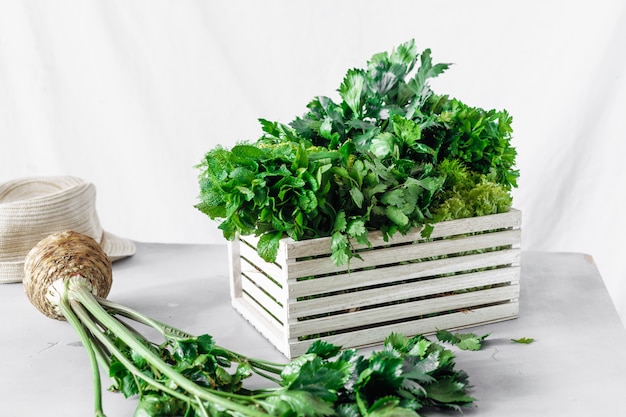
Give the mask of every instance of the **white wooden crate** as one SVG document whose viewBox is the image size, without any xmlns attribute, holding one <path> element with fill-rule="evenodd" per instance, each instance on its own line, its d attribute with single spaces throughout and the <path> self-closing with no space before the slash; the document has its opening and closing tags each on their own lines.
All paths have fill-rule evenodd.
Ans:
<svg viewBox="0 0 626 417">
<path fill-rule="evenodd" d="M 520 273 L 521 211 L 513 209 L 506 213 L 436 223 L 428 241 L 422 238 L 419 230 L 403 236 L 399 235 L 385 242 L 380 232 L 370 232 L 371 249 L 358 244 L 362 260 L 353 258 L 349 266 L 336 267 L 330 259 L 330 238 L 297 241 L 287 238 L 281 240 L 277 259 L 273 264 L 262 260 L 255 251 L 256 237 L 241 237 L 230 244 L 231 284 L 231 301 L 233 306 L 286 356 L 292 358 L 303 354 L 313 341 L 320 338 L 344 347 L 360 347 L 380 343 L 392 332 L 399 332 L 408 336 L 431 333 L 439 329 L 458 329 L 517 317 Z"/>
</svg>

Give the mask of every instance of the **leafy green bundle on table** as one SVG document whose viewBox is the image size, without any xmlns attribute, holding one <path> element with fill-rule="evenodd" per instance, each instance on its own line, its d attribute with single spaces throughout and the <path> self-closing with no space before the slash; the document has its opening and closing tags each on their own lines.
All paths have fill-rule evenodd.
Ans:
<svg viewBox="0 0 626 417">
<path fill-rule="evenodd" d="M 90 237 L 71 231 L 64 231 L 46 237 L 31 250 L 25 260 L 24 290 L 32 305 L 49 318 L 68 321 L 79 337 L 91 364 L 94 416 L 103 417 L 101 371 L 114 381 L 110 389 L 127 397 L 139 397 L 134 416 L 235 417 L 369 417 L 418 416 L 418 412 L 429 407 L 459 409 L 475 401 L 468 393 L 467 374 L 456 368 L 454 352 L 420 335 L 409 338 L 395 332 L 388 336 L 382 349 L 365 357 L 353 349 L 341 351 L 341 347 L 320 340 L 313 343 L 305 354 L 287 363 L 277 363 L 244 355 L 220 346 L 207 334 L 196 336 L 159 321 L 133 309 L 106 299 L 112 284 L 112 264 L 100 245 Z M 254 375 L 270 385 L 262 388 L 249 387 L 243 383 Z M 467 337 L 454 335 L 445 342 L 462 347 L 457 341 Z M 148 337 L 148 332 L 158 336 L 156 341 Z"/>
<path fill-rule="evenodd" d="M 231 240 L 238 234 L 260 236 L 257 251 L 267 262 L 275 259 L 280 239 L 286 236 L 299 240 L 331 236 L 332 259 L 338 265 L 346 263 L 355 255 L 350 242 L 368 244 L 368 231 L 381 230 L 385 238 L 423 226 L 425 236 L 437 221 L 505 212 L 511 207 L 511 194 L 519 174 L 515 167 L 516 150 L 511 144 L 512 118 L 506 111 L 487 110 L 469 106 L 456 99 L 434 93 L 427 82 L 449 68 L 449 64 L 433 64 L 429 48 L 419 53 L 413 39 L 392 50 L 376 54 L 368 61 L 366 68 L 348 70 L 338 90 L 341 99 L 338 103 L 325 96 L 316 97 L 308 104 L 306 113 L 287 124 L 260 119 L 263 135 L 254 142 L 243 141 L 230 149 L 218 146 L 207 152 L 199 167 L 200 202 L 195 206 L 212 219 L 220 221 L 219 227 L 226 239 Z"/>
</svg>

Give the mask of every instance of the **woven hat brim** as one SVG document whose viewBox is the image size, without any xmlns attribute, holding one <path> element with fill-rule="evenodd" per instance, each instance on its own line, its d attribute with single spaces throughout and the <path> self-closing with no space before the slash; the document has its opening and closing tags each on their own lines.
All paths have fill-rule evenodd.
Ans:
<svg viewBox="0 0 626 417">
<path fill-rule="evenodd" d="M 120 260 L 135 254 L 136 248 L 134 243 L 130 240 L 120 237 L 108 232 L 104 231 L 102 236 L 101 245 L 104 251 L 112 262 Z"/>
<path fill-rule="evenodd" d="M 24 261 L 14 261 L 12 262 L 4 262 L 0 263 L 0 284 L 9 283 L 14 283 L 21 282 L 24 274 Z"/>
</svg>

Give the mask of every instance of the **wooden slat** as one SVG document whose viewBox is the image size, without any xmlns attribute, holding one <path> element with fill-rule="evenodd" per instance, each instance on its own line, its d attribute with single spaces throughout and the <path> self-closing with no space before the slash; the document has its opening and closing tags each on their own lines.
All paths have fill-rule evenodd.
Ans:
<svg viewBox="0 0 626 417">
<path fill-rule="evenodd" d="M 364 260 L 353 259 L 350 268 L 358 269 L 426 258 L 509 245 L 520 242 L 522 232 L 518 229 L 500 232 L 449 239 L 373 250 L 359 253 Z M 290 278 L 296 278 L 342 272 L 349 270 L 348 265 L 336 266 L 327 258 L 319 258 L 299 262 L 287 263 L 287 273 Z"/>
<path fill-rule="evenodd" d="M 241 296 L 241 262 L 239 247 L 240 243 L 236 240 L 229 243 L 229 262 L 230 284 L 230 294 L 231 300 L 237 298 Z"/>
<path fill-rule="evenodd" d="M 256 269 L 248 270 L 242 268 L 242 277 L 254 283 L 254 284 L 265 292 L 269 294 L 269 296 L 273 298 L 285 306 L 287 303 L 287 298 L 285 295 L 285 291 L 273 281 L 263 274 L 257 271 Z M 248 263 L 242 260 L 242 264 L 245 265 Z"/>
<path fill-rule="evenodd" d="M 367 286 L 383 284 L 409 279 L 413 279 L 452 273 L 509 264 L 518 264 L 521 252 L 519 249 L 509 249 L 499 251 L 419 262 L 396 265 L 390 271 L 385 268 L 351 272 L 335 276 L 323 277 L 307 280 L 298 281 L 294 279 L 289 280 L 287 286 L 290 298 L 296 298 L 322 294 L 332 291 L 340 291 Z"/>
<path fill-rule="evenodd" d="M 244 296 L 231 299 L 231 304 L 236 311 L 240 314 L 266 338 L 282 353 L 287 357 L 291 357 L 291 348 L 283 328 L 275 319 L 265 312 L 259 309 L 259 306 L 252 300 Z"/>
<path fill-rule="evenodd" d="M 431 334 L 441 329 L 451 330 L 459 330 L 474 326 L 482 325 L 516 318 L 519 311 L 519 305 L 516 300 L 508 303 L 474 309 L 470 311 L 457 312 L 403 323 L 398 323 L 381 326 L 372 326 L 366 329 L 332 335 L 324 336 L 322 340 L 347 348 L 364 347 L 382 343 L 387 336 L 393 332 L 401 333 L 407 336 L 412 336 L 420 334 L 426 335 Z M 301 341 L 294 338 L 289 340 L 289 347 L 287 357 L 293 358 L 304 354 L 313 341 L 318 340 L 314 338 Z"/>
<path fill-rule="evenodd" d="M 287 319 L 286 311 L 286 307 L 282 306 L 265 293 L 252 282 L 246 278 L 242 276 L 242 296 L 246 295 L 251 298 L 265 310 L 266 310 L 280 322 L 285 323 Z"/>
<path fill-rule="evenodd" d="M 299 301 L 293 300 L 288 301 L 288 317 L 293 319 L 346 309 L 356 309 L 372 305 L 400 301 L 420 297 L 429 296 L 490 285 L 512 282 L 517 283 L 519 279 L 520 266 L 457 275 L 421 281 L 369 289 Z"/>
<path fill-rule="evenodd" d="M 475 306 L 508 300 L 517 299 L 519 292 L 518 284 L 496 288 L 412 302 L 324 317 L 303 321 L 290 320 L 288 324 L 288 336 L 294 338 L 362 326 L 371 326 L 375 323 L 381 323 L 401 319 L 412 316 L 418 316 L 458 309 L 470 309 Z"/>
<path fill-rule="evenodd" d="M 519 228 L 521 224 L 521 211 L 511 208 L 509 212 L 491 215 L 440 222 L 434 224 L 434 228 L 429 238 L 432 239 L 506 228 Z M 297 241 L 290 238 L 284 238 L 280 241 L 284 244 L 285 258 L 293 259 L 304 257 L 324 255 L 330 253 L 330 237 Z M 377 247 L 389 245 L 420 241 L 424 240 L 421 235 L 421 228 L 403 235 L 396 234 L 386 242 L 381 231 L 371 231 L 368 236 L 373 247 Z M 366 249 L 367 245 L 354 243 L 354 247 L 358 249 Z"/>
</svg>

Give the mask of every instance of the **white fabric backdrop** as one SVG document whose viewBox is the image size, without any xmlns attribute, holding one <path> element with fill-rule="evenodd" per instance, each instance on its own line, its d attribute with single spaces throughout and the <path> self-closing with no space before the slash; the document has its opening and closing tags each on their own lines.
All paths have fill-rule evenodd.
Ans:
<svg viewBox="0 0 626 417">
<path fill-rule="evenodd" d="M 620 0 L 588 1 L 488 1 L 348 0 L 194 1 L 190 0 L 28 1 L 10 0 L 0 2 L 0 181 L 33 175 L 72 174 L 94 182 L 98 189 L 98 210 L 104 227 L 114 233 L 141 241 L 206 243 L 223 242 L 216 225 L 193 208 L 198 196 L 196 165 L 207 150 L 218 144 L 229 146 L 242 139 L 256 139 L 260 134 L 257 118 L 288 122 L 305 111 L 305 105 L 316 95 L 334 96 L 347 68 L 363 66 L 370 56 L 414 38 L 420 48 L 431 48 L 435 61 L 455 64 L 431 84 L 434 90 L 484 108 L 506 108 L 513 116 L 521 178 L 514 205 L 523 210 L 523 246 L 524 250 L 577 251 L 593 255 L 622 318 L 626 320 L 626 268 L 623 261 L 625 217 L 622 213 L 625 188 L 623 121 L 626 110 L 626 4 Z"/>
</svg>

